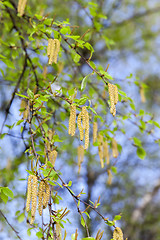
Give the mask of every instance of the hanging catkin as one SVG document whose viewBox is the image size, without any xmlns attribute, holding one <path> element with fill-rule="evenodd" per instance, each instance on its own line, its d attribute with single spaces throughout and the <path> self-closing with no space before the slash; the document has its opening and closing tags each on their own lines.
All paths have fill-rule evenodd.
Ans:
<svg viewBox="0 0 160 240">
<path fill-rule="evenodd" d="M 118 152 L 118 146 L 116 141 L 113 137 L 112 139 L 112 149 L 113 157 L 116 158 L 117 158 L 119 153 Z"/>
<path fill-rule="evenodd" d="M 87 111 L 85 106 L 83 106 L 82 109 L 82 120 L 83 130 L 86 129 L 86 119 Z"/>
<path fill-rule="evenodd" d="M 44 181 L 41 181 L 39 185 L 38 198 L 38 209 L 40 217 L 42 214 L 43 204 L 42 200 L 43 198 L 43 194 L 45 186 Z"/>
<path fill-rule="evenodd" d="M 85 149 L 88 149 L 89 143 L 89 115 L 86 109 L 85 114 Z"/>
<path fill-rule="evenodd" d="M 116 85 L 114 85 L 114 104 L 116 105 L 118 102 L 118 89 Z"/>
<path fill-rule="evenodd" d="M 76 106 L 72 104 L 70 107 L 70 114 L 69 123 L 69 127 L 68 131 L 69 135 L 74 136 L 75 135 L 76 125 Z"/>
<path fill-rule="evenodd" d="M 80 112 L 77 119 L 77 124 L 79 131 L 80 135 L 80 139 L 82 142 L 84 134 L 83 133 L 83 128 L 81 122 L 82 116 L 82 112 Z"/>
<path fill-rule="evenodd" d="M 48 39 L 48 41 L 47 54 L 49 59 L 48 63 L 51 64 L 54 62 L 55 64 L 57 63 L 57 59 L 58 53 L 60 49 L 60 41 L 57 39 L 50 39 L 52 38 Z"/>
<path fill-rule="evenodd" d="M 18 8 L 17 9 L 19 16 L 23 16 L 24 12 L 26 6 L 27 0 L 19 0 L 18 3 Z"/>
<path fill-rule="evenodd" d="M 103 156 L 104 158 L 103 153 L 103 137 L 100 133 L 98 136 L 98 143 L 99 141 L 98 149 L 99 159 L 100 157 L 101 168 L 104 168 L 104 165 Z"/>
<path fill-rule="evenodd" d="M 111 185 L 112 183 L 112 173 L 110 169 L 107 170 L 108 176 L 108 180 L 107 181 L 108 185 Z"/>
<path fill-rule="evenodd" d="M 123 240 L 123 233 L 121 229 L 122 228 L 117 227 L 114 229 L 113 236 L 113 240 Z"/>
<path fill-rule="evenodd" d="M 46 182 L 45 181 L 45 185 L 43 193 L 43 208 L 46 208 L 48 204 L 50 196 L 50 187 L 48 183 Z"/>
<path fill-rule="evenodd" d="M 108 145 L 107 141 L 103 141 L 103 155 L 105 160 L 106 158 L 106 162 L 108 166 L 110 160 L 109 157 L 109 152 Z"/>
<path fill-rule="evenodd" d="M 81 146 L 78 146 L 77 150 L 78 154 L 78 173 L 80 173 L 81 167 L 81 165 L 84 160 L 84 150 L 83 145 L 79 145 Z"/>
<path fill-rule="evenodd" d="M 38 185 L 38 181 L 36 176 L 33 176 L 32 178 L 33 180 L 32 185 L 32 189 L 31 193 L 32 191 L 31 196 L 32 194 L 31 198 L 32 202 L 31 209 L 31 216 L 32 216 L 31 220 L 31 224 L 33 224 L 35 216 L 37 204 L 37 192 L 38 188 L 37 190 Z"/>
<path fill-rule="evenodd" d="M 97 135 L 98 127 L 97 122 L 94 121 L 93 124 L 93 142 L 94 144 L 97 140 Z"/>
<path fill-rule="evenodd" d="M 56 223 L 56 239 L 58 240 L 62 240 L 62 238 L 61 227 L 59 223 Z"/>
<path fill-rule="evenodd" d="M 115 106 L 114 103 L 114 89 L 113 84 L 109 83 L 108 82 L 108 86 L 110 101 L 111 104 L 110 113 L 113 113 L 114 107 Z"/>
<path fill-rule="evenodd" d="M 28 179 L 27 194 L 26 209 L 27 213 L 30 209 L 30 207 L 32 192 L 32 181 L 33 175 L 29 175 Z"/>
<path fill-rule="evenodd" d="M 116 105 L 118 101 L 118 89 L 116 85 L 109 83 L 108 84 L 108 88 L 110 100 L 111 105 L 110 112 L 110 114 L 111 112 L 114 117 L 116 113 L 116 108 L 115 104 Z"/>
<path fill-rule="evenodd" d="M 141 102 L 144 103 L 146 102 L 145 91 L 144 92 L 144 88 L 141 84 L 140 88 L 140 92 Z"/>
<path fill-rule="evenodd" d="M 56 150 L 51 150 L 53 151 L 49 152 L 49 159 L 53 166 L 55 165 L 55 162 L 58 154 Z"/>
</svg>

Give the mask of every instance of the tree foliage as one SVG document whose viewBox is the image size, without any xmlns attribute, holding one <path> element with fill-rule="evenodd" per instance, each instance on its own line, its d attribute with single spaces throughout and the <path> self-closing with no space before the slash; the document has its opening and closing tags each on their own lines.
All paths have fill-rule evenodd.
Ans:
<svg viewBox="0 0 160 240">
<path fill-rule="evenodd" d="M 104 238 L 117 240 L 130 237 L 134 239 L 158 239 L 159 233 L 158 227 L 159 217 L 151 214 L 155 209 L 146 208 L 152 202 L 160 187 L 159 181 L 155 181 L 155 185 L 151 184 L 151 192 L 147 186 L 147 170 L 143 173 L 142 169 L 152 167 L 152 175 L 149 179 L 153 178 L 153 172 L 159 168 L 157 161 L 160 139 L 158 135 L 160 126 L 148 103 L 152 100 L 149 92 L 151 88 L 148 81 L 143 81 L 145 73 L 142 69 L 133 69 L 126 71 L 125 66 L 132 56 L 136 57 L 130 61 L 147 61 L 152 46 L 151 42 L 156 41 L 157 30 L 152 31 L 152 26 L 156 26 L 157 14 L 160 8 L 156 3 L 151 9 L 148 2 L 128 1 L 124 4 L 120 1 L 76 1 L 23 1 L 6 0 L 0 2 L 0 28 L 1 36 L 0 41 L 1 101 L 1 148 L 3 161 L 0 178 L 1 183 L 0 192 L 1 216 L 3 220 L 3 230 L 11 231 L 12 239 L 68 239 L 99 240 Z M 124 20 L 123 14 L 127 9 L 127 16 Z M 123 63 L 123 69 L 119 67 L 119 61 Z M 8 219 L 8 212 L 12 212 Z M 156 172 L 154 176 L 158 180 Z M 154 203 L 153 208 L 158 206 Z M 126 75 L 122 74 L 120 68 Z"/>
</svg>

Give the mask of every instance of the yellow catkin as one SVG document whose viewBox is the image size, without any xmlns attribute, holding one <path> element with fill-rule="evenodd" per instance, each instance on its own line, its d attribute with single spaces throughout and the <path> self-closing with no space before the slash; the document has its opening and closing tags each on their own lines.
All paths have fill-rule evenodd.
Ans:
<svg viewBox="0 0 160 240">
<path fill-rule="evenodd" d="M 35 216 L 37 203 L 37 195 L 38 191 L 37 193 L 38 188 L 37 190 L 38 185 L 38 181 L 36 176 L 33 176 L 32 179 L 33 179 L 32 186 L 32 202 L 31 211 L 31 215 L 34 219 Z"/>
<path fill-rule="evenodd" d="M 93 122 L 93 142 L 94 144 L 97 140 L 97 135 L 98 127 L 97 122 Z"/>
<path fill-rule="evenodd" d="M 72 107 L 72 119 L 71 126 L 72 126 L 71 130 L 72 128 L 71 132 L 71 136 L 74 136 L 75 135 L 76 125 L 76 107 L 74 104 Z"/>
<path fill-rule="evenodd" d="M 29 113 L 29 106 L 27 104 L 25 111 L 23 113 L 23 119 L 28 119 Z"/>
<path fill-rule="evenodd" d="M 86 109 L 85 118 L 86 123 L 84 124 L 86 124 L 85 131 L 85 149 L 88 149 L 89 145 L 89 115 L 87 111 Z"/>
<path fill-rule="evenodd" d="M 80 112 L 77 119 L 77 125 L 79 130 L 80 136 L 80 140 L 82 141 L 84 136 L 83 131 L 82 125 L 81 122 L 82 116 L 82 112 Z"/>
<path fill-rule="evenodd" d="M 110 101 L 111 104 L 110 113 L 113 113 L 114 107 L 115 106 L 114 103 L 114 88 L 113 84 L 109 83 L 108 82 L 108 86 Z"/>
<path fill-rule="evenodd" d="M 38 209 L 40 217 L 42 214 L 43 204 L 42 200 L 43 198 L 43 194 L 45 186 L 44 181 L 41 181 L 39 185 L 38 198 Z"/>
<path fill-rule="evenodd" d="M 108 180 L 107 181 L 108 185 L 111 185 L 112 183 L 112 173 L 110 169 L 107 170 L 108 176 Z"/>
<path fill-rule="evenodd" d="M 23 16 L 24 12 L 27 2 L 27 0 L 19 0 L 18 3 L 18 8 L 17 9 L 20 16 Z"/>
<path fill-rule="evenodd" d="M 144 87 L 141 86 L 140 88 L 140 92 L 141 102 L 144 103 L 146 102 L 145 92 L 144 91 Z"/>
<path fill-rule="evenodd" d="M 54 150 L 50 152 L 49 155 L 49 159 L 53 166 L 55 165 L 55 163 L 58 153 L 56 150 Z"/>
<path fill-rule="evenodd" d="M 43 193 L 43 208 L 46 208 L 48 204 L 50 196 L 50 187 L 48 183 L 46 181 L 45 183 L 45 187 Z"/>
<path fill-rule="evenodd" d="M 47 54 L 49 59 L 48 62 L 50 65 L 53 63 L 54 54 L 55 50 L 55 43 L 54 39 L 49 39 L 48 41 Z"/>
<path fill-rule="evenodd" d="M 121 229 L 122 228 L 117 227 L 114 229 L 113 236 L 113 240 L 123 240 L 123 233 Z"/>
<path fill-rule="evenodd" d="M 86 129 L 86 117 L 87 111 L 85 106 L 83 106 L 82 109 L 82 120 L 83 130 Z"/>
<path fill-rule="evenodd" d="M 118 101 L 118 89 L 116 85 L 109 83 L 108 84 L 108 88 L 110 99 L 111 106 L 110 111 L 110 113 L 112 113 L 114 117 L 116 114 L 116 108 L 115 104 L 116 105 Z"/>
<path fill-rule="evenodd" d="M 48 131 L 48 135 L 50 142 L 52 140 L 54 133 L 50 128 Z"/>
<path fill-rule="evenodd" d="M 110 161 L 109 154 L 108 144 L 107 141 L 104 141 L 103 144 L 103 156 L 105 160 L 106 158 L 106 161 L 107 165 L 108 165 Z"/>
<path fill-rule="evenodd" d="M 72 104 L 70 108 L 71 109 L 70 112 L 69 124 L 69 128 L 68 131 L 69 135 L 74 136 L 75 135 L 76 125 L 76 106 Z"/>
<path fill-rule="evenodd" d="M 116 107 L 114 105 L 112 115 L 115 116 L 116 114 Z"/>
<path fill-rule="evenodd" d="M 84 160 L 84 149 L 82 145 L 81 145 L 77 147 L 79 148 L 77 150 L 78 154 L 78 173 L 80 173 L 81 167 L 81 165 Z"/>
<path fill-rule="evenodd" d="M 51 47 L 53 39 L 48 39 L 47 53 L 48 58 L 50 58 L 51 51 Z"/>
<path fill-rule="evenodd" d="M 114 86 L 114 104 L 116 105 L 118 101 L 118 88 L 115 84 Z"/>
<path fill-rule="evenodd" d="M 106 90 L 104 89 L 102 93 L 102 98 L 105 99 L 106 99 Z"/>
<path fill-rule="evenodd" d="M 47 56 L 48 54 L 49 62 L 47 63 L 52 64 L 54 61 L 55 65 L 57 63 L 57 59 L 58 53 L 60 49 L 60 41 L 57 39 L 48 39 Z"/>
<path fill-rule="evenodd" d="M 45 141 L 46 145 L 48 151 L 52 150 L 51 149 L 50 143 L 47 137 L 45 137 Z"/>
<path fill-rule="evenodd" d="M 101 166 L 101 168 L 104 168 L 104 165 L 103 156 L 104 158 L 103 153 L 103 144 L 102 146 L 103 142 L 103 136 L 99 134 L 98 137 L 98 141 L 100 145 L 98 147 L 98 152 L 100 160 Z"/>
<path fill-rule="evenodd" d="M 31 219 L 30 224 L 32 225 L 33 224 L 35 220 L 35 216 L 31 216 Z"/>
<path fill-rule="evenodd" d="M 57 58 L 60 48 L 60 41 L 58 39 L 54 39 L 55 43 L 55 49 L 53 61 L 56 65 L 57 63 Z"/>
<path fill-rule="evenodd" d="M 43 73 L 42 73 L 44 80 L 46 80 L 47 74 L 47 66 L 44 66 L 43 69 Z"/>
<path fill-rule="evenodd" d="M 20 109 L 25 109 L 27 105 L 27 102 L 23 99 L 21 100 Z M 19 116 L 21 116 L 24 111 L 22 112 L 20 112 Z"/>
<path fill-rule="evenodd" d="M 27 194 L 26 209 L 27 213 L 30 209 L 31 198 L 32 192 L 32 179 L 33 175 L 29 175 L 28 179 Z"/>
<path fill-rule="evenodd" d="M 61 227 L 59 223 L 56 223 L 56 239 L 58 240 L 62 240 L 62 238 Z"/>
<path fill-rule="evenodd" d="M 113 137 L 112 142 L 112 149 L 113 157 L 116 158 L 117 158 L 119 153 L 118 152 L 118 146 L 116 141 Z"/>
</svg>

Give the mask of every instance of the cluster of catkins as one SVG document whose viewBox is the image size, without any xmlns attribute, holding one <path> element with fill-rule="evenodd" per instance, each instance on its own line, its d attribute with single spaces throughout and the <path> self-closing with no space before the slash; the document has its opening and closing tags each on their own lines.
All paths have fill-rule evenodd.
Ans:
<svg viewBox="0 0 160 240">
<path fill-rule="evenodd" d="M 55 65 L 57 62 L 57 58 L 60 48 L 60 41 L 58 39 L 54 39 L 50 38 L 48 41 L 47 54 L 47 55 L 49 59 L 48 63 L 51 65 L 54 61 Z"/>
<path fill-rule="evenodd" d="M 44 180 L 40 181 L 39 186 L 39 190 L 38 187 L 38 181 L 37 176 L 33 175 L 29 175 L 28 180 L 27 194 L 26 211 L 28 212 L 30 209 L 30 204 L 31 206 L 31 219 L 30 224 L 33 224 L 35 219 L 35 215 L 37 206 L 37 196 L 38 198 L 38 210 L 40 217 L 42 214 L 42 209 L 47 207 L 49 201 L 50 193 L 50 188 L 49 184 L 45 181 Z"/>
<path fill-rule="evenodd" d="M 88 149 L 89 143 L 89 115 L 87 110 L 85 106 L 84 107 L 83 105 L 82 110 L 79 114 L 77 120 L 77 125 L 79 130 L 80 136 L 80 138 L 81 142 L 84 138 L 85 136 L 85 143 L 84 148 L 87 149 Z M 68 131 L 69 135 L 73 136 L 75 135 L 76 125 L 76 106 L 73 104 L 71 104 L 70 116 L 69 121 L 69 126 Z"/>
<path fill-rule="evenodd" d="M 85 138 L 85 143 L 83 148 L 83 145 L 78 146 L 77 150 L 78 156 L 78 173 L 80 173 L 81 165 L 84 159 L 84 149 L 88 149 L 89 143 L 89 115 L 87 110 L 85 106 L 83 106 L 81 111 L 78 116 L 77 120 L 77 124 L 79 131 L 80 135 L 80 139 L 81 141 Z M 104 167 L 104 160 L 105 160 L 108 166 L 109 162 L 109 153 L 108 144 L 101 134 L 98 134 L 98 126 L 96 121 L 94 121 L 93 124 L 93 143 L 94 143 L 98 140 L 99 143 L 98 150 L 101 166 L 103 169 Z M 76 105 L 72 104 L 71 103 L 70 109 L 69 126 L 68 131 L 69 135 L 73 136 L 75 135 L 76 127 Z M 113 156 L 114 158 L 118 157 L 118 148 L 116 140 L 113 137 L 112 142 L 112 150 Z M 108 173 L 110 181 L 108 182 L 111 182 L 111 171 Z"/>
</svg>

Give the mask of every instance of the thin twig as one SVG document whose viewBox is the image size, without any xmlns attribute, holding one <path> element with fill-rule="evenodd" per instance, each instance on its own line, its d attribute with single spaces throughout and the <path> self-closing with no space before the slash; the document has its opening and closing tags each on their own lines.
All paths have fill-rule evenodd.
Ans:
<svg viewBox="0 0 160 240">
<path fill-rule="evenodd" d="M 20 236 L 19 237 L 19 232 L 15 230 L 15 229 L 9 222 L 5 216 L 0 209 L 0 213 L 3 217 L 7 223 L 15 233 L 20 240 L 22 240 Z"/>
</svg>

